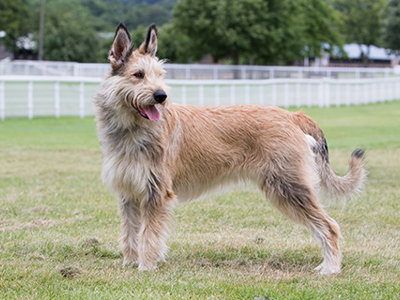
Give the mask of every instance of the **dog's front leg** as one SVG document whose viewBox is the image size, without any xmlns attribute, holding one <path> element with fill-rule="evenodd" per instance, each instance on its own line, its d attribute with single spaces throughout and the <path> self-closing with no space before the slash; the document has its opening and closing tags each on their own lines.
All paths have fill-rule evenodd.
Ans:
<svg viewBox="0 0 400 300">
<path fill-rule="evenodd" d="M 118 203 L 119 211 L 121 219 L 121 229 L 122 235 L 120 239 L 120 245 L 124 258 L 124 265 L 131 263 L 138 264 L 138 235 L 140 228 L 141 221 L 140 210 L 140 204 L 138 200 L 134 199 L 120 198 Z"/>
<path fill-rule="evenodd" d="M 150 270 L 156 268 L 156 261 L 165 261 L 165 257 L 168 249 L 166 245 L 166 240 L 169 233 L 169 226 L 173 220 L 173 209 L 175 196 L 171 190 L 167 189 L 164 191 L 151 190 L 148 197 L 141 203 L 141 210 L 142 222 L 139 234 L 139 270 Z"/>
</svg>

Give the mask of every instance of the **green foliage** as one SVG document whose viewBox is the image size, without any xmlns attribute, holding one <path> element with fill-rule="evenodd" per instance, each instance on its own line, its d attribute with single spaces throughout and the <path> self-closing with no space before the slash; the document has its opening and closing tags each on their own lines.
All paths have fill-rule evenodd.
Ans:
<svg viewBox="0 0 400 300">
<path fill-rule="evenodd" d="M 298 2 L 298 9 L 297 13 L 298 21 L 296 25 L 303 29 L 297 39 L 302 39 L 302 44 L 306 45 L 304 52 L 305 56 L 312 57 L 318 57 L 321 53 L 321 43 L 325 43 L 323 51 L 332 52 L 334 45 L 339 47 L 343 45 L 344 41 L 338 30 L 340 22 L 337 11 L 331 6 L 320 0 L 303 0 Z"/>
<path fill-rule="evenodd" d="M 386 0 L 197 0 L 145 0 L 46 0 L 45 17 L 44 58 L 50 60 L 64 60 L 84 62 L 106 62 L 112 38 L 99 37 L 99 33 L 113 33 L 118 23 L 123 21 L 132 31 L 136 44 L 140 43 L 148 26 L 155 22 L 159 31 L 159 56 L 173 62 L 184 63 L 201 59 L 209 53 L 215 61 L 223 60 L 235 64 L 289 64 L 305 56 L 317 57 L 333 50 L 335 45 L 340 47 L 344 42 L 382 46 L 382 21 L 384 17 L 384 41 L 386 46 L 394 50 L 399 49 L 399 0 L 390 0 L 385 15 L 383 13 Z M 17 50 L 16 41 L 29 33 L 34 33 L 38 42 L 40 0 L 0 0 L 0 30 L 7 31 L 7 36 L 1 40 L 9 49 Z M 175 6 L 173 20 L 172 11 Z M 364 53 L 364 58 L 370 54 Z"/>
<path fill-rule="evenodd" d="M 16 50 L 16 42 L 19 37 L 25 35 L 30 32 L 27 30 L 26 21 L 28 17 L 29 13 L 29 9 L 25 4 L 25 0 L 0 0 L 0 31 L 5 31 L 7 35 L 3 38 L 0 38 L 0 42 L 4 42 L 7 48 L 11 50 Z"/>
<path fill-rule="evenodd" d="M 68 2 L 62 1 L 56 1 L 48 3 L 46 7 L 46 12 L 44 40 L 44 59 L 49 60 L 87 62 L 96 62 L 100 60 L 100 52 L 98 51 L 100 44 L 100 39 L 93 28 L 91 16 L 85 8 L 77 9 L 79 1 L 73 0 Z"/>
<path fill-rule="evenodd" d="M 100 31 L 109 32 L 114 31 L 116 26 L 119 22 L 123 22 L 130 28 L 135 28 L 140 25 L 145 26 L 155 23 L 160 26 L 170 21 L 172 16 L 172 8 L 176 1 L 177 0 L 153 0 L 143 1 L 139 0 L 131 1 L 132 0 L 126 1 L 122 0 L 116 1 L 112 0 L 84 0 L 80 3 L 90 11 L 92 15 L 96 18 L 95 30 Z"/>
<path fill-rule="evenodd" d="M 331 0 L 330 2 L 339 13 L 341 21 L 340 30 L 345 39 L 345 43 L 352 43 L 369 45 L 382 46 L 382 27 L 383 11 L 385 6 L 386 0 Z M 369 53 L 363 53 L 363 57 L 368 57 Z"/>
<path fill-rule="evenodd" d="M 187 45 L 191 42 L 188 36 L 182 33 L 182 31 L 176 30 L 173 24 L 164 24 L 159 30 L 158 52 L 158 56 L 163 59 L 167 59 L 168 62 L 179 63 L 185 63 L 190 62 L 191 53 L 185 50 Z"/>
<path fill-rule="evenodd" d="M 340 44 L 340 40 L 334 30 L 335 19 L 333 10 L 320 0 L 307 1 L 271 0 L 207 0 L 203 1 L 197 0 L 186 0 L 177 3 L 175 7 L 175 24 L 176 32 L 182 32 L 191 39 L 187 49 L 196 61 L 207 54 L 211 54 L 216 61 L 221 59 L 230 58 L 234 64 L 253 62 L 264 64 L 290 63 L 302 57 L 301 53 L 307 45 L 316 56 L 321 56 L 320 47 L 321 43 Z"/>
<path fill-rule="evenodd" d="M 383 36 L 384 44 L 386 48 L 391 49 L 390 52 L 397 55 L 400 55 L 400 0 L 390 0 L 387 4 L 384 23 L 383 26 L 384 31 Z"/>
</svg>

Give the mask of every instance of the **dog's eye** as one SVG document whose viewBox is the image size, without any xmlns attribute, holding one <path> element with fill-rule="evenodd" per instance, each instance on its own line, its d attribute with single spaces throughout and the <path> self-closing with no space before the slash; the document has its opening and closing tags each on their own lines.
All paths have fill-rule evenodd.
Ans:
<svg viewBox="0 0 400 300">
<path fill-rule="evenodd" d="M 134 74 L 135 77 L 141 79 L 145 78 L 144 77 L 144 73 L 142 72 L 138 72 Z"/>
</svg>

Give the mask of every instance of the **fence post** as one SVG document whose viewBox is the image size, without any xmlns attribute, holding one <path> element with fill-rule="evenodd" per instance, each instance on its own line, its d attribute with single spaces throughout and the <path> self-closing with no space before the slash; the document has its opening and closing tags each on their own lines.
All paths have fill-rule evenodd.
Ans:
<svg viewBox="0 0 400 300">
<path fill-rule="evenodd" d="M 355 84 L 355 94 L 356 92 L 355 101 L 355 105 L 359 105 L 360 103 L 360 97 L 359 84 L 357 81 Z"/>
<path fill-rule="evenodd" d="M 216 85 L 215 88 L 215 105 L 218 105 L 216 106 L 220 105 L 220 89 L 219 85 Z"/>
<path fill-rule="evenodd" d="M 277 95 L 276 90 L 277 86 L 276 88 L 276 83 L 274 83 L 276 82 L 272 83 L 272 106 L 277 106 Z"/>
<path fill-rule="evenodd" d="M 396 94 L 397 90 L 396 92 L 396 85 L 394 80 L 392 81 L 391 79 L 391 87 L 392 85 L 391 92 L 391 99 L 392 101 L 395 100 L 397 95 Z"/>
<path fill-rule="evenodd" d="M 400 80 L 397 78 L 396 80 L 398 81 L 397 84 L 395 82 L 395 86 L 397 86 L 397 99 L 395 100 L 400 100 Z"/>
<path fill-rule="evenodd" d="M 272 79 L 274 79 L 274 69 L 272 68 L 270 68 L 269 74 L 269 78 Z"/>
<path fill-rule="evenodd" d="M 56 118 L 59 118 L 60 116 L 60 82 L 56 80 L 54 88 L 55 90 L 55 114 Z"/>
<path fill-rule="evenodd" d="M 1 120 L 4 120 L 5 118 L 5 99 L 4 94 L 5 96 L 4 87 L 4 81 L 0 81 L 0 116 Z"/>
<path fill-rule="evenodd" d="M 218 74 L 218 70 L 216 66 L 213 68 L 213 72 L 214 80 L 217 80 L 219 75 Z"/>
<path fill-rule="evenodd" d="M 323 92 L 323 80 L 320 80 L 318 86 L 318 94 L 319 102 L 319 106 L 321 109 L 324 105 Z"/>
<path fill-rule="evenodd" d="M 235 85 L 233 84 L 231 84 L 230 89 L 230 103 L 231 105 L 235 105 Z"/>
<path fill-rule="evenodd" d="M 347 84 L 346 87 L 346 106 L 350 106 L 351 91 L 350 90 L 350 84 Z"/>
<path fill-rule="evenodd" d="M 340 107 L 340 84 L 338 83 L 336 83 L 336 107 Z"/>
<path fill-rule="evenodd" d="M 199 104 L 200 106 L 204 106 L 204 87 L 205 86 L 201 85 L 199 87 Z"/>
<path fill-rule="evenodd" d="M 79 93 L 79 99 L 80 113 L 80 117 L 83 118 L 85 117 L 85 107 L 84 102 L 85 98 L 84 91 L 84 82 L 82 81 L 80 82 Z"/>
<path fill-rule="evenodd" d="M 187 65 L 186 68 L 186 79 L 190 79 L 191 78 L 190 65 Z"/>
<path fill-rule="evenodd" d="M 181 89 L 182 95 L 182 104 L 185 105 L 187 104 L 186 86 L 187 85 L 183 84 Z"/>
<path fill-rule="evenodd" d="M 300 83 L 297 82 L 296 85 L 296 107 L 300 107 L 301 106 L 301 102 L 300 87 Z"/>
<path fill-rule="evenodd" d="M 246 84 L 245 87 L 245 104 L 250 104 L 250 88 L 249 84 Z"/>
<path fill-rule="evenodd" d="M 260 105 L 264 105 L 264 86 L 261 84 L 260 83 L 259 90 L 259 101 Z"/>
<path fill-rule="evenodd" d="M 30 81 L 28 83 L 28 118 L 31 119 L 33 118 L 33 83 L 34 82 Z"/>
<path fill-rule="evenodd" d="M 246 70 L 244 66 L 242 66 L 241 69 L 241 78 L 242 80 L 246 79 Z"/>
<path fill-rule="evenodd" d="M 312 97 L 311 84 L 307 84 L 307 106 L 310 107 L 312 106 Z"/>
<path fill-rule="evenodd" d="M 330 107 L 330 85 L 331 83 L 330 78 L 328 78 L 324 80 L 325 94 L 326 100 L 325 98 L 325 103 L 326 107 Z"/>
<path fill-rule="evenodd" d="M 78 63 L 74 63 L 73 66 L 73 76 L 79 76 L 79 67 Z"/>
<path fill-rule="evenodd" d="M 365 83 L 361 86 L 363 86 L 362 91 L 363 89 L 363 99 L 360 100 L 362 100 L 361 103 L 366 104 L 368 103 L 368 84 Z"/>
<path fill-rule="evenodd" d="M 289 108 L 289 87 L 288 83 L 285 83 L 284 86 L 284 106 L 285 108 Z"/>
</svg>

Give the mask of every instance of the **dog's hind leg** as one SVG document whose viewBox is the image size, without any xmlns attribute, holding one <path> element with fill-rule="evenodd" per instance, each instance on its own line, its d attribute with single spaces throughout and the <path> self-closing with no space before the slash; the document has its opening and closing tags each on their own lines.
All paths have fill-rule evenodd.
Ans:
<svg viewBox="0 0 400 300">
<path fill-rule="evenodd" d="M 138 234 L 140 227 L 141 222 L 140 209 L 140 204 L 136 199 L 132 199 L 120 198 L 118 203 L 119 211 L 121 219 L 121 229 L 122 235 L 120 239 L 120 244 L 124 258 L 124 265 L 131 263 L 138 264 L 138 253 L 137 248 L 138 238 Z"/>
<path fill-rule="evenodd" d="M 139 270 L 150 270 L 156 267 L 157 261 L 165 262 L 165 257 L 168 249 L 166 245 L 166 240 L 169 233 L 169 227 L 173 221 L 173 209 L 175 202 L 175 198 L 174 193 L 168 189 L 164 192 L 153 190 L 150 193 L 149 197 L 142 202 L 141 209 L 142 222 L 139 234 Z"/>
<path fill-rule="evenodd" d="M 274 205 L 286 216 L 296 222 L 304 225 L 310 230 L 314 238 L 322 245 L 324 260 L 322 264 L 315 269 L 326 275 L 339 273 L 341 268 L 341 255 L 338 243 L 340 232 L 338 224 L 324 212 L 317 199 L 315 190 L 308 184 L 306 180 L 302 180 L 302 176 L 292 169 L 290 174 L 283 172 L 279 175 L 269 174 L 266 181 L 261 187 L 264 192 Z"/>
</svg>

